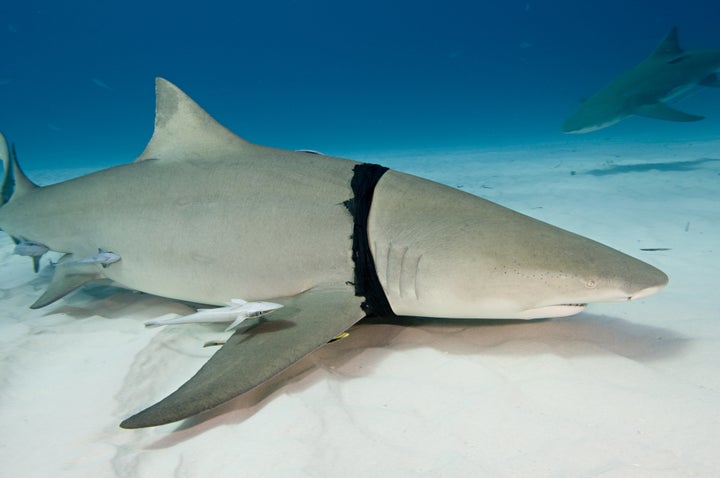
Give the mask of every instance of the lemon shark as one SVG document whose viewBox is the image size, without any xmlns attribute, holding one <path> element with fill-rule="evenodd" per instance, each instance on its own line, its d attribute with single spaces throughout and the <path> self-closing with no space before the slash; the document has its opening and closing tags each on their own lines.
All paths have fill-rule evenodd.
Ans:
<svg viewBox="0 0 720 478">
<path fill-rule="evenodd" d="M 24 176 L 13 150 L 2 137 L 0 151 L 5 167 L 0 214 L 0 227 L 17 242 L 17 252 L 32 257 L 35 265 L 47 250 L 64 254 L 55 266 L 52 281 L 32 307 L 44 307 L 90 281 L 106 278 L 133 290 L 216 307 L 177 321 L 233 321 L 233 334 L 190 380 L 164 399 L 122 422 L 124 428 L 148 427 L 177 421 L 218 405 L 257 386 L 337 336 L 367 315 L 527 319 L 566 316 L 580 312 L 590 302 L 635 300 L 660 290 L 669 280 L 662 271 L 611 248 L 459 190 L 385 167 L 301 151 L 289 151 L 257 145 L 241 139 L 216 121 L 182 91 L 164 79 L 156 79 L 156 124 L 150 143 L 134 162 L 40 188 Z"/>
<path fill-rule="evenodd" d="M 720 80 L 717 73 L 720 69 L 720 49 L 683 50 L 679 45 L 677 28 L 672 28 L 652 54 L 638 65 L 615 79 L 593 96 L 584 101 L 577 111 L 564 121 L 562 128 L 565 133 L 584 133 L 605 128 L 614 124 L 631 115 L 636 115 L 671 121 L 688 122 L 700 120 L 704 117 L 683 112 L 669 106 L 667 102 L 680 97 L 699 86 L 720 87 Z"/>
</svg>

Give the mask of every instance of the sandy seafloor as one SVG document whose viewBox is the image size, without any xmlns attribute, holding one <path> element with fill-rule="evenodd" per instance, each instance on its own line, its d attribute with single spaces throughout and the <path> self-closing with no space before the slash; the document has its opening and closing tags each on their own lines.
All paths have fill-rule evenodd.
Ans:
<svg viewBox="0 0 720 478">
<path fill-rule="evenodd" d="M 421 321 L 403 325 L 375 324 L 355 326 L 348 338 L 324 347 L 267 384 L 200 417 L 157 428 L 131 431 L 118 428 L 120 420 L 165 396 L 192 375 L 214 351 L 201 344 L 226 336 L 221 327 L 196 325 L 146 329 L 143 320 L 190 312 L 187 306 L 174 301 L 104 286 L 87 287 L 42 310 L 27 309 L 49 283 L 50 266 L 35 275 L 27 258 L 14 256 L 10 238 L 0 235 L 0 336 L 2 355 L 0 370 L 0 475 L 18 477 L 158 477 L 162 476 L 345 477 L 720 477 L 720 142 L 624 143 L 599 140 L 466 151 L 396 152 L 354 156 L 441 181 L 613 246 L 663 269 L 672 280 L 660 294 L 630 303 L 595 304 L 576 317 L 531 322 Z M 46 183 L 80 172 L 67 171 L 29 171 L 30 177 Z M 649 253 L 640 248 L 668 248 Z"/>
</svg>

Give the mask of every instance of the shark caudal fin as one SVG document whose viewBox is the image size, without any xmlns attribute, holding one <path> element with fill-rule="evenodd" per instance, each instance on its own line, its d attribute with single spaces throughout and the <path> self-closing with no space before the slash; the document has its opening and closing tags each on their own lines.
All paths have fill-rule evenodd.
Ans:
<svg viewBox="0 0 720 478">
<path fill-rule="evenodd" d="M 0 205 L 3 205 L 10 201 L 13 196 L 22 195 L 38 187 L 25 176 L 17 161 L 17 157 L 14 146 L 9 147 L 4 135 L 0 132 L 0 158 L 3 164 L 3 176 L 1 192 L 1 201 Z"/>
</svg>

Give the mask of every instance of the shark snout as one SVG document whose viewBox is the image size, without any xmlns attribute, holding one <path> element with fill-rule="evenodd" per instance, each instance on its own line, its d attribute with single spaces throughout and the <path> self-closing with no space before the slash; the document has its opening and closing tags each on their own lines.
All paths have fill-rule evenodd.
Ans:
<svg viewBox="0 0 720 478">
<path fill-rule="evenodd" d="M 669 280 L 668 276 L 660 270 L 648 264 L 644 264 L 648 270 L 645 272 L 646 277 L 644 281 L 640 282 L 628 296 L 628 300 L 634 300 L 646 297 L 654 294 L 664 288 L 668 284 Z"/>
<path fill-rule="evenodd" d="M 576 124 L 577 123 L 572 117 L 566 119 L 563 123 L 561 127 L 563 133 L 568 134 L 576 134 L 584 132 L 584 129 L 582 125 Z"/>
<path fill-rule="evenodd" d="M 667 285 L 668 277 L 663 272 L 648 264 L 629 258 L 635 265 L 630 274 L 622 276 L 585 278 L 583 287 L 558 293 L 548 292 L 547 296 L 533 305 L 513 313 L 513 317 L 523 319 L 559 317 L 574 315 L 580 313 L 591 303 L 610 302 L 623 302 L 647 297 L 659 291 Z"/>
<path fill-rule="evenodd" d="M 622 115 L 617 115 L 606 117 L 595 118 L 591 119 L 586 116 L 593 116 L 586 112 L 586 108 L 581 108 L 578 112 L 566 119 L 561 126 L 562 132 L 566 134 L 582 134 L 603 129 L 616 123 L 622 119 Z"/>
<path fill-rule="evenodd" d="M 600 294 L 593 300 L 587 302 L 624 301 L 628 301 L 643 298 L 654 294 L 662 289 L 668 284 L 669 280 L 668 276 L 660 270 L 648 264 L 632 258 L 628 258 L 628 262 L 634 265 L 616 280 L 605 280 L 607 286 L 605 294 Z M 617 289 L 612 286 L 612 282 L 616 282 Z"/>
</svg>

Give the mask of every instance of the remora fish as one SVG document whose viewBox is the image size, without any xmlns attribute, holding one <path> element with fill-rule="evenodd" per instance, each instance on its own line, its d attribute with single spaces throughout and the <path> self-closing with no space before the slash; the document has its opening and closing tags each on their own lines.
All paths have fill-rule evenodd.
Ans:
<svg viewBox="0 0 720 478">
<path fill-rule="evenodd" d="M 631 300 L 652 294 L 667 284 L 667 276 L 652 266 L 596 242 L 539 221 L 451 187 L 377 166 L 322 155 L 276 149 L 248 143 L 220 125 L 177 87 L 158 78 L 155 132 L 143 153 L 134 162 L 47 187 L 38 187 L 28 180 L 2 137 L 0 151 L 5 163 L 0 226 L 9 235 L 63 254 L 47 290 L 31 307 L 44 307 L 89 281 L 106 277 L 131 289 L 192 302 L 222 306 L 240 297 L 245 301 L 270 301 L 278 307 L 266 318 L 235 332 L 215 355 L 190 380 L 165 399 L 122 422 L 124 428 L 151 427 L 183 419 L 220 404 L 255 387 L 340 334 L 368 314 L 461 318 L 533 318 L 566 316 L 580 312 L 590 302 Z M 112 251 L 112 260 L 96 260 L 99 251 Z"/>
<path fill-rule="evenodd" d="M 614 80 L 583 103 L 575 113 L 566 119 L 562 127 L 564 133 L 584 133 L 605 128 L 614 124 L 631 115 L 636 115 L 671 121 L 688 122 L 702 120 L 702 116 L 685 113 L 669 106 L 667 102 L 680 97 L 699 86 L 720 87 L 720 82 L 717 73 L 720 68 L 720 49 L 684 50 L 679 45 L 677 28 L 673 28 L 650 56 L 638 65 Z"/>
</svg>

